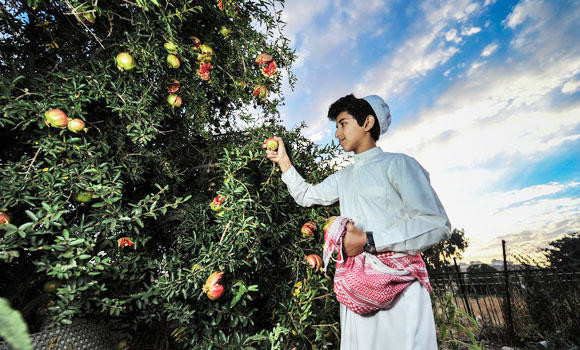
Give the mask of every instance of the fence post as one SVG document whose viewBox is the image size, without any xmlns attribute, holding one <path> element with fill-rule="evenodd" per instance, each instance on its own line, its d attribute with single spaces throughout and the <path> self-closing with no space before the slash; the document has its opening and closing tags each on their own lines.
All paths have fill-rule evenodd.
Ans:
<svg viewBox="0 0 580 350">
<path fill-rule="evenodd" d="M 472 317 L 474 317 L 467 295 L 467 292 L 464 284 L 463 277 L 461 274 L 455 258 L 453 258 L 455 267 L 457 273 L 458 279 L 461 289 L 461 291 L 463 295 L 464 303 L 465 303 L 468 314 Z"/>
<path fill-rule="evenodd" d="M 505 320 L 507 328 L 508 337 L 511 345 L 511 343 L 515 337 L 512 313 L 510 293 L 509 282 L 509 278 L 507 266 L 506 249 L 506 244 L 505 240 L 502 240 L 503 260 L 504 269 L 505 285 L 505 292 L 506 298 L 505 302 L 507 314 L 507 320 Z"/>
</svg>

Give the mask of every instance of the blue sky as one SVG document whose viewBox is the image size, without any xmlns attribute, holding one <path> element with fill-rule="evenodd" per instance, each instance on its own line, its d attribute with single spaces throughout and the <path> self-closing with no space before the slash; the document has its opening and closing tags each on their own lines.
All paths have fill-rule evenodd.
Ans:
<svg viewBox="0 0 580 350">
<path fill-rule="evenodd" d="M 431 180 L 445 207 L 454 227 L 464 229 L 470 242 L 464 260 L 490 261 L 501 256 L 501 239 L 505 239 L 513 253 L 532 253 L 549 241 L 580 228 L 580 34 L 580 1 L 531 0 L 511 1 L 480 0 L 405 1 L 371 0 L 334 1 L 288 0 L 283 10 L 284 32 L 291 41 L 299 57 L 293 69 L 298 79 L 295 89 L 285 86 L 286 105 L 281 109 L 284 122 L 289 128 L 307 122 L 306 136 L 323 145 L 332 140 L 336 127 L 324 117 L 331 102 L 351 92 L 360 97 L 372 94 L 379 94 L 390 104 L 393 120 L 391 127 L 377 144 L 385 151 L 406 153 L 416 158 L 431 173 Z"/>
</svg>

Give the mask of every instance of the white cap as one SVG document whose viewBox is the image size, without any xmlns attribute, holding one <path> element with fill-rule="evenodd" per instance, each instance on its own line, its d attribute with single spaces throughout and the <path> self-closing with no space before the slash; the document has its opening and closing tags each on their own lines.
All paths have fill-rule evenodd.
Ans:
<svg viewBox="0 0 580 350">
<path fill-rule="evenodd" d="M 370 95 L 362 98 L 370 104 L 376 115 L 379 123 L 380 129 L 380 135 L 385 134 L 389 127 L 391 122 L 391 116 L 389 107 L 385 101 L 380 97 L 376 95 Z"/>
</svg>

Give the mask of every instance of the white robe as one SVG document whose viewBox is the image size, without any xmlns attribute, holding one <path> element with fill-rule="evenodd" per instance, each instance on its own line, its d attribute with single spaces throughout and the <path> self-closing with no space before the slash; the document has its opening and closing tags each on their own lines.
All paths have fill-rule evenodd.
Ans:
<svg viewBox="0 0 580 350">
<path fill-rule="evenodd" d="M 367 151 L 354 155 L 354 163 L 328 177 L 317 185 L 308 184 L 293 167 L 282 175 L 282 179 L 287 185 L 290 193 L 297 203 L 302 206 L 327 205 L 340 201 L 340 215 L 352 218 L 355 225 L 364 231 L 372 231 L 377 251 L 393 251 L 411 254 L 419 253 L 442 240 L 451 237 L 450 224 L 444 209 L 430 184 L 428 173 L 412 158 L 403 154 L 387 153 L 376 147 Z M 370 316 L 359 316 L 341 305 L 341 349 L 357 349 L 361 350 L 382 349 L 436 349 L 435 328 L 429 295 L 418 283 L 412 283 L 391 309 L 380 311 Z"/>
</svg>

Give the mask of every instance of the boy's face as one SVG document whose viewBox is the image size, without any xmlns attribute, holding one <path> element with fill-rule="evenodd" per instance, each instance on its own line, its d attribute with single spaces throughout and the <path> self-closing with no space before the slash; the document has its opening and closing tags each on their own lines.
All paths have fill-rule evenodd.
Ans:
<svg viewBox="0 0 580 350">
<path fill-rule="evenodd" d="M 337 117 L 336 120 L 336 124 L 337 128 L 335 133 L 335 137 L 339 140 L 340 145 L 341 145 L 345 152 L 356 151 L 360 145 L 367 132 L 364 127 L 359 125 L 356 119 L 346 111 L 342 111 Z"/>
</svg>

